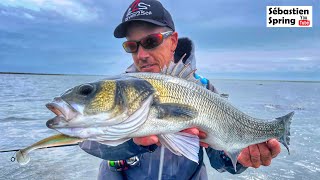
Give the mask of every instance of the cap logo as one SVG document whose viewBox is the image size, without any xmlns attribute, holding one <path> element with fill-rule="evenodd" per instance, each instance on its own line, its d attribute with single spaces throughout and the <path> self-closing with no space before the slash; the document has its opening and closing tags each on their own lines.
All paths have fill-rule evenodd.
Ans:
<svg viewBox="0 0 320 180">
<path fill-rule="evenodd" d="M 126 16 L 125 21 L 127 21 L 132 18 L 143 15 L 146 16 L 148 16 L 152 14 L 153 13 L 149 10 L 150 5 L 143 2 L 140 2 L 140 0 L 136 0 L 136 2 L 135 0 L 129 8 L 128 8 Z"/>
</svg>

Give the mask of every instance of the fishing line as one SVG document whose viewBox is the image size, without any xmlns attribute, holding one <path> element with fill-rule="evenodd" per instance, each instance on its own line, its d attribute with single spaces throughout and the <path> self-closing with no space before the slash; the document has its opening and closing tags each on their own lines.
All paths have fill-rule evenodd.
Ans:
<svg viewBox="0 0 320 180">
<path fill-rule="evenodd" d="M 40 149 L 53 148 L 59 147 L 74 146 L 79 144 L 69 144 L 67 145 L 60 145 L 47 147 L 38 148 Z M 21 149 L 17 149 L 5 150 L 0 150 L 0 153 L 13 152 L 19 151 L 19 150 L 23 149 L 22 147 Z"/>
</svg>

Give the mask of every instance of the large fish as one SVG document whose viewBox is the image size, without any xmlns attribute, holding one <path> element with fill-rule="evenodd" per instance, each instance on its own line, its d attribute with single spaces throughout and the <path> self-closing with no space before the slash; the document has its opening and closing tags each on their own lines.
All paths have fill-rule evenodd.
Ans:
<svg viewBox="0 0 320 180">
<path fill-rule="evenodd" d="M 161 143 L 177 155 L 183 155 L 198 163 L 199 140 L 197 136 L 190 135 L 179 131 L 191 127 L 197 127 L 207 133 L 207 138 L 201 141 L 209 144 L 212 148 L 225 151 L 231 159 L 235 168 L 236 166 L 237 158 L 241 150 L 250 145 L 264 142 L 272 138 L 277 138 L 288 150 L 290 125 L 293 112 L 273 120 L 263 120 L 249 116 L 233 106 L 225 99 L 203 87 L 193 76 L 194 71 L 189 66 L 184 65 L 181 61 L 177 64 L 171 64 L 160 73 L 128 73 L 96 82 L 83 84 L 70 89 L 46 105 L 57 116 L 47 122 L 47 126 L 69 136 L 90 140 L 113 146 L 120 144 L 132 138 L 151 135 L 158 135 Z"/>
</svg>

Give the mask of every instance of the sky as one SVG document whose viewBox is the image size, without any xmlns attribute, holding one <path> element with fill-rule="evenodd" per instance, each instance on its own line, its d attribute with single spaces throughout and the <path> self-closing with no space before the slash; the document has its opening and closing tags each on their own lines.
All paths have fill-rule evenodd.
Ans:
<svg viewBox="0 0 320 180">
<path fill-rule="evenodd" d="M 320 2 L 316 0 L 261 0 L 257 1 L 247 0 L 202 0 L 198 1 L 172 0 L 161 0 L 162 4 L 172 15 L 179 37 L 187 37 L 194 41 L 198 73 L 209 78 L 266 79 L 297 80 L 320 80 Z M 132 62 L 131 55 L 125 52 L 122 48 L 123 39 L 116 39 L 113 35 L 114 28 L 120 23 L 123 15 L 132 0 L 119 0 L 115 1 L 103 0 L 0 0 L 0 72 L 20 72 L 39 73 L 105 75 L 122 73 Z M 266 28 L 266 7 L 271 5 L 295 5 L 313 6 L 313 28 Z"/>
</svg>

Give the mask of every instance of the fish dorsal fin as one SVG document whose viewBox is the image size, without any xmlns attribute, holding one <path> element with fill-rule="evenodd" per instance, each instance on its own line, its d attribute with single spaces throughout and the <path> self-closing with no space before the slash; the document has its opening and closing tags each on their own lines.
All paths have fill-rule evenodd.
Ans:
<svg viewBox="0 0 320 180">
<path fill-rule="evenodd" d="M 174 63 L 174 61 L 171 61 L 168 67 L 166 66 L 161 70 L 162 74 L 163 74 L 175 77 L 181 78 L 186 80 L 191 81 L 197 84 L 202 85 L 199 79 L 196 79 L 194 76 L 196 69 L 192 69 L 190 62 L 186 64 L 183 63 L 183 59 L 186 55 L 185 53 L 178 62 L 179 63 Z"/>
</svg>

